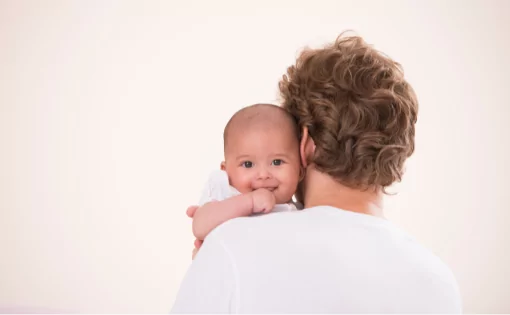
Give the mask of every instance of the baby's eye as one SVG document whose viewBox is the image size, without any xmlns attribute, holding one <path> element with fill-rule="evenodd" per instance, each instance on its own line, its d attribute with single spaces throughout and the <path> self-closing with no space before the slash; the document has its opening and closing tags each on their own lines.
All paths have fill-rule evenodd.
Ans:
<svg viewBox="0 0 510 315">
<path fill-rule="evenodd" d="M 272 165 L 277 166 L 281 165 L 283 162 L 281 159 L 276 159 L 272 161 Z"/>
<path fill-rule="evenodd" d="M 250 168 L 253 167 L 253 163 L 250 161 L 246 161 L 242 163 L 242 166 L 246 168 Z"/>
</svg>

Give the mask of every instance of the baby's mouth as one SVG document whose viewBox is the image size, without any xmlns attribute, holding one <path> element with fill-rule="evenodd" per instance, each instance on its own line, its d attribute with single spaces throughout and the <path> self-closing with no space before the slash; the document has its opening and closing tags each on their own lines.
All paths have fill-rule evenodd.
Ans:
<svg viewBox="0 0 510 315">
<path fill-rule="evenodd" d="M 258 189 L 266 189 L 272 192 L 273 192 L 279 187 L 260 187 L 258 188 L 252 188 L 253 192 L 254 191 Z"/>
</svg>

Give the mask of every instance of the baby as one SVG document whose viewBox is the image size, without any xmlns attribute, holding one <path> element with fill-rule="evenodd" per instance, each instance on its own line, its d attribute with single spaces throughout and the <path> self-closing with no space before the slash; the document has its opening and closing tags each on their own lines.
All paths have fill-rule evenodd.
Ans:
<svg viewBox="0 0 510 315">
<path fill-rule="evenodd" d="M 235 113 L 227 124 L 224 131 L 224 160 L 221 164 L 221 169 L 210 176 L 200 201 L 199 206 L 193 214 L 193 232 L 199 243 L 215 228 L 224 222 L 233 218 L 274 211 L 292 211 L 297 210 L 297 206 L 293 203 L 292 198 L 303 175 L 303 171 L 301 167 L 299 149 L 298 128 L 293 119 L 285 110 L 275 105 L 265 104 L 256 104 L 242 109 Z"/>
</svg>

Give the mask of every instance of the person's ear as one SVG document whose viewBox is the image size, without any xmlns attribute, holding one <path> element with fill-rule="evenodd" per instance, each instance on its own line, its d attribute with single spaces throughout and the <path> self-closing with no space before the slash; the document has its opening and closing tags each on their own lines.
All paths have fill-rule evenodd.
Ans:
<svg viewBox="0 0 510 315">
<path fill-rule="evenodd" d="M 303 127 L 301 140 L 300 143 L 300 149 L 301 163 L 304 168 L 308 167 L 309 161 L 313 156 L 316 148 L 314 141 L 310 136 L 308 132 L 308 128 L 307 127 Z"/>
<path fill-rule="evenodd" d="M 222 161 L 220 165 L 220 169 L 224 171 L 226 170 L 225 163 L 225 161 Z"/>
</svg>

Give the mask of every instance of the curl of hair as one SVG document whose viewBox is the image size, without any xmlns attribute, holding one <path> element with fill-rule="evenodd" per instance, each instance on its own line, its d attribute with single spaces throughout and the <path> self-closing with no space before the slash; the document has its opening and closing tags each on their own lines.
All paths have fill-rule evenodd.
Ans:
<svg viewBox="0 0 510 315">
<path fill-rule="evenodd" d="M 316 146 L 313 162 L 319 171 L 327 173 L 339 182 L 349 187 L 358 189 L 385 188 L 402 179 L 405 160 L 412 155 L 414 148 L 415 124 L 417 120 L 418 104 L 414 91 L 404 78 L 403 71 L 399 64 L 374 49 L 357 36 L 345 37 L 341 34 L 333 44 L 320 49 L 307 49 L 302 52 L 293 66 L 289 67 L 279 84 L 282 106 L 293 116 L 301 130 L 306 126 Z"/>
</svg>

